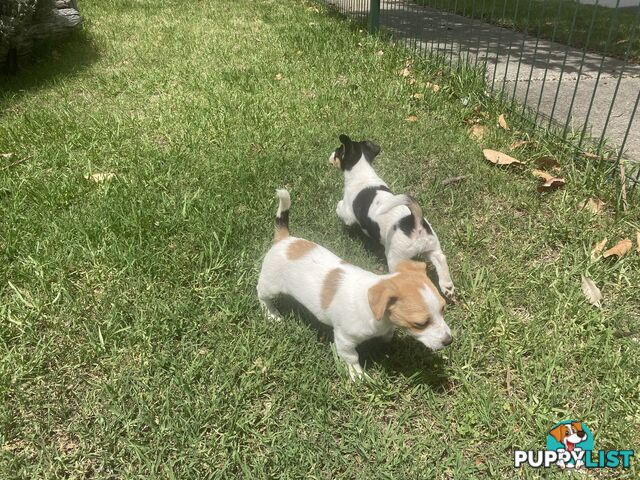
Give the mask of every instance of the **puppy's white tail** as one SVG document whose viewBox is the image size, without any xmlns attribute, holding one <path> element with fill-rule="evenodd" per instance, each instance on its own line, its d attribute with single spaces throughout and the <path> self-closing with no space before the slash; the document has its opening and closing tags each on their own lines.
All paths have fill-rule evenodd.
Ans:
<svg viewBox="0 0 640 480">
<path fill-rule="evenodd" d="M 414 218 L 414 231 L 419 232 L 422 228 L 423 213 L 421 207 L 411 196 L 404 194 L 394 195 L 388 202 L 381 205 L 376 212 L 376 215 L 383 215 L 395 208 L 399 206 L 407 206 Z"/>
<path fill-rule="evenodd" d="M 285 189 L 278 189 L 276 192 L 279 199 L 279 205 L 275 220 L 275 232 L 273 240 L 273 244 L 288 237 L 289 235 L 289 209 L 291 204 L 289 192 Z"/>
</svg>

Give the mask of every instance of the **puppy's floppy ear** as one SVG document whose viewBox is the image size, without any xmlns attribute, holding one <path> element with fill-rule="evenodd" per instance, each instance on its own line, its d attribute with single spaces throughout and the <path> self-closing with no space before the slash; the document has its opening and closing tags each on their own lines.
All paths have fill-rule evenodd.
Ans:
<svg viewBox="0 0 640 480">
<path fill-rule="evenodd" d="M 364 144 L 369 152 L 372 161 L 378 154 L 379 154 L 381 150 L 380 146 L 368 140 L 364 142 Z"/>
<path fill-rule="evenodd" d="M 352 143 L 351 139 L 346 135 L 345 134 L 341 134 L 339 137 L 340 142 L 347 147 Z"/>
<path fill-rule="evenodd" d="M 393 283 L 389 280 L 382 280 L 368 290 L 368 299 L 371 310 L 373 313 L 376 320 L 381 320 L 385 312 L 397 299 L 397 289 Z"/>
<path fill-rule="evenodd" d="M 427 266 L 426 263 L 410 260 L 406 260 L 397 265 L 396 271 L 401 272 L 409 273 L 413 272 L 422 273 L 426 273 Z"/>
<path fill-rule="evenodd" d="M 566 432 L 566 427 L 563 423 L 562 425 L 559 425 L 550 431 L 549 434 L 560 443 L 564 443 L 563 442 Z"/>
</svg>

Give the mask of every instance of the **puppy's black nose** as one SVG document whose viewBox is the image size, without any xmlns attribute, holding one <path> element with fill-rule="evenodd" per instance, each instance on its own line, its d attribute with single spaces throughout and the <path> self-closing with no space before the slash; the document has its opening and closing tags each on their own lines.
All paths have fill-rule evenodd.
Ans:
<svg viewBox="0 0 640 480">
<path fill-rule="evenodd" d="M 444 346 L 448 346 L 452 343 L 453 339 L 452 335 L 448 334 L 443 340 L 442 342 Z"/>
</svg>

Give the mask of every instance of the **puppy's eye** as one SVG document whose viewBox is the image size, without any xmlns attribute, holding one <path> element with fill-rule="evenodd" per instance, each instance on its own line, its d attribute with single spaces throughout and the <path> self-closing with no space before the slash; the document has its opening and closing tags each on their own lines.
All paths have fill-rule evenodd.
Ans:
<svg viewBox="0 0 640 480">
<path fill-rule="evenodd" d="M 429 324 L 429 320 L 427 319 L 426 321 L 419 323 L 415 323 L 414 326 L 416 329 L 421 330 L 425 329 L 428 325 Z"/>
</svg>

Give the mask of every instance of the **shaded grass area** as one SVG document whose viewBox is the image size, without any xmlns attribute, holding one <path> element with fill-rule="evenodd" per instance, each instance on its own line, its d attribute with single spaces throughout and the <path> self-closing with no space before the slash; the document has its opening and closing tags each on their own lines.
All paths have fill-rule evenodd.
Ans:
<svg viewBox="0 0 640 480">
<path fill-rule="evenodd" d="M 636 63 L 640 61 L 640 40 L 638 8 L 609 8 L 598 5 L 588 5 L 569 0 L 483 0 L 479 1 L 467 0 L 416 0 L 416 3 L 443 10 L 527 33 L 531 35 L 614 57 L 629 60 Z"/>
<path fill-rule="evenodd" d="M 527 163 L 546 153 L 561 161 L 567 189 L 540 196 L 528 169 L 498 169 L 482 160 L 482 146 L 505 150 L 529 133 L 512 118 L 510 133 L 494 127 L 497 115 L 474 72 L 457 71 L 443 77 L 438 67 L 415 60 L 415 85 L 398 75 L 408 57 L 405 50 L 354 30 L 316 4 L 297 0 L 168 2 L 111 0 L 82 3 L 93 59 L 59 76 L 55 61 L 38 63 L 17 77 L 3 80 L 0 96 L 0 153 L 14 152 L 13 160 L 0 160 L 0 478 L 513 478 L 511 449 L 542 449 L 547 430 L 558 420 L 582 418 L 595 433 L 597 449 L 634 447 L 640 418 L 638 406 L 640 256 L 633 253 L 618 261 L 589 261 L 590 246 L 605 236 L 613 242 L 640 229 L 637 208 L 616 215 L 617 193 L 615 171 L 593 159 L 580 160 L 543 139 L 514 153 Z M 401 334 L 388 345 L 373 344 L 364 348 L 371 384 L 350 384 L 331 350 L 330 335 L 315 330 L 293 310 L 283 322 L 268 322 L 260 312 L 254 290 L 261 259 L 271 243 L 276 187 L 288 186 L 292 194 L 291 233 L 323 244 L 347 260 L 371 270 L 382 265 L 357 234 L 348 235 L 333 211 L 343 189 L 340 174 L 326 164 L 341 132 L 377 141 L 383 148 L 376 167 L 395 191 L 408 191 L 419 199 L 442 241 L 463 303 L 449 308 L 446 317 L 457 341 L 437 356 Z M 586 305 L 580 290 L 580 274 L 588 273 L 604 292 L 603 310 Z M 482 111 L 488 132 L 481 144 L 469 138 L 466 120 Z M 595 216 L 576 206 L 593 194 L 609 202 L 606 213 Z M 114 179 L 97 185 L 84 177 L 96 173 L 115 173 Z M 443 187 L 442 179 L 467 174 L 465 181 Z M 636 466 L 617 478 L 638 476 Z M 436 95 L 426 82 L 442 85 Z M 84 48 L 71 42 L 69 51 Z"/>
</svg>

